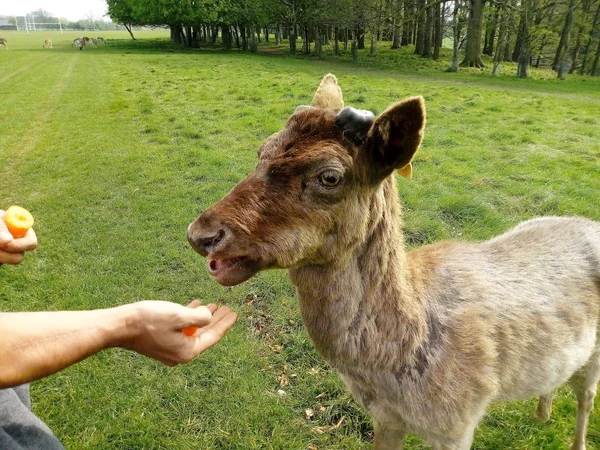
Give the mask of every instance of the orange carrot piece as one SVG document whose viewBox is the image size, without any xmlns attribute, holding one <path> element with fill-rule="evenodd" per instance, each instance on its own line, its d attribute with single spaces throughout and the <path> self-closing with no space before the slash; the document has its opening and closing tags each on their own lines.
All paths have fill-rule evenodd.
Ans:
<svg viewBox="0 0 600 450">
<path fill-rule="evenodd" d="M 25 236 L 34 223 L 34 219 L 30 212 L 23 208 L 18 206 L 11 206 L 6 211 L 3 219 L 9 231 L 14 238 L 21 238 Z"/>
</svg>

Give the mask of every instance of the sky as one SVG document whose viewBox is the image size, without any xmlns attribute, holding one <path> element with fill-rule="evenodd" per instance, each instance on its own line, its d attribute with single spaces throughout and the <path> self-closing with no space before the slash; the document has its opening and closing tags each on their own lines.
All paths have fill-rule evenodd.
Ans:
<svg viewBox="0 0 600 450">
<path fill-rule="evenodd" d="M 107 10 L 107 5 L 105 0 L 30 0 L 8 1 L 0 0 L 0 15 L 15 15 L 20 16 L 30 12 L 41 8 L 51 13 L 53 16 L 66 18 L 71 21 L 76 21 L 84 18 L 92 12 L 94 16 L 103 20 L 109 20 L 109 17 L 103 17 Z"/>
</svg>

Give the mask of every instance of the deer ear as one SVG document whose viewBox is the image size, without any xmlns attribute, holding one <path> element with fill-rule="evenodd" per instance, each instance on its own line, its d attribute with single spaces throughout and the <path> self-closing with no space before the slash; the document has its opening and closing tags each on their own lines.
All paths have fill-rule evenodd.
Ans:
<svg viewBox="0 0 600 450">
<path fill-rule="evenodd" d="M 313 98 L 312 104 L 315 108 L 341 110 L 345 106 L 342 97 L 342 92 L 337 82 L 337 78 L 332 74 L 326 74 L 323 78 Z"/>
<path fill-rule="evenodd" d="M 398 170 L 401 175 L 407 178 L 412 177 L 412 168 L 411 161 L 422 141 L 426 119 L 425 105 L 423 97 L 419 96 L 405 99 L 390 106 L 375 120 L 367 136 L 366 146 L 371 153 L 378 172 L 382 172 L 386 176 L 394 170 Z"/>
</svg>

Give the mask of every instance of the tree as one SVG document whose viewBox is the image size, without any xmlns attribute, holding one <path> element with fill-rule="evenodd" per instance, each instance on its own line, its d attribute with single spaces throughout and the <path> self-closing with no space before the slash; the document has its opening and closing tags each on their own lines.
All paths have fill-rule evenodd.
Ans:
<svg viewBox="0 0 600 450">
<path fill-rule="evenodd" d="M 468 20 L 466 40 L 465 56 L 460 65 L 464 67 L 474 67 L 481 68 L 485 67 L 481 59 L 481 42 L 484 12 L 485 0 L 470 0 L 469 18 Z"/>
<path fill-rule="evenodd" d="M 123 24 L 129 33 L 132 39 L 135 40 L 131 27 L 140 23 L 136 21 L 134 12 L 135 0 L 107 0 L 109 16 L 116 22 Z"/>
<path fill-rule="evenodd" d="M 522 0 L 521 7 L 521 27 L 520 46 L 518 60 L 517 74 L 519 78 L 530 78 L 530 31 L 531 9 L 531 0 Z"/>
<path fill-rule="evenodd" d="M 556 50 L 555 57 L 552 66 L 553 70 L 559 70 L 559 65 L 563 57 L 563 53 L 568 49 L 568 40 L 570 33 L 573 21 L 574 12 L 576 7 L 576 0 L 570 0 L 569 4 L 565 18 L 565 22 L 562 29 L 560 41 L 558 46 Z"/>
</svg>

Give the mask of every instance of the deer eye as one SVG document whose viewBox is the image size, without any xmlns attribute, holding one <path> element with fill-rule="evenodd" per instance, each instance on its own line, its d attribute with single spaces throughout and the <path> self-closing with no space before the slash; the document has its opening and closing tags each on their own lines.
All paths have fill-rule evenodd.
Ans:
<svg viewBox="0 0 600 450">
<path fill-rule="evenodd" d="M 338 186 L 342 182 L 343 178 L 339 173 L 331 171 L 327 171 L 322 173 L 318 176 L 318 180 L 321 185 L 327 188 L 332 188 Z"/>
</svg>

